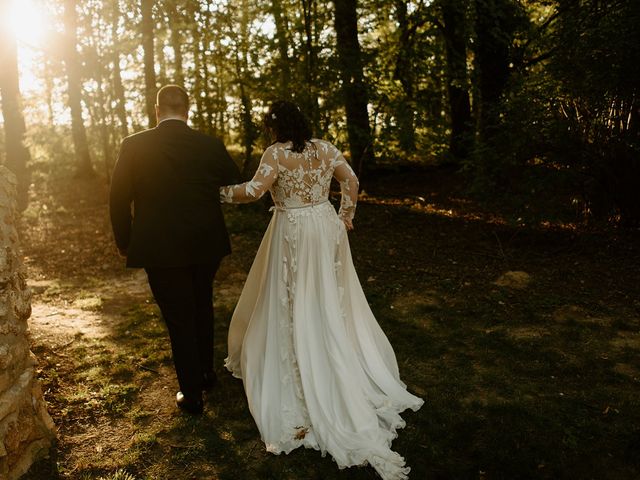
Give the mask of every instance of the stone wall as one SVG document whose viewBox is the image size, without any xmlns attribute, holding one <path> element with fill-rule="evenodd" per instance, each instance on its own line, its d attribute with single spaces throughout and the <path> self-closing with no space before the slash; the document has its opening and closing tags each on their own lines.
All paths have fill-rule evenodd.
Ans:
<svg viewBox="0 0 640 480">
<path fill-rule="evenodd" d="M 25 271 L 21 261 L 16 225 L 18 218 L 16 207 L 16 184 L 14 175 L 4 167 L 0 165 L 0 480 L 15 480 L 25 473 L 36 459 L 47 452 L 55 437 L 55 427 L 46 409 L 39 383 L 35 376 L 35 358 L 29 349 L 27 326 L 27 321 L 31 313 L 30 292 L 26 284 Z"/>
</svg>

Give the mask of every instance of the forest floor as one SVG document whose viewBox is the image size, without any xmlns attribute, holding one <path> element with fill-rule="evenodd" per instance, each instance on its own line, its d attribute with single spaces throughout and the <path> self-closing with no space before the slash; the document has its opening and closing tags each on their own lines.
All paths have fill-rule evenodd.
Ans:
<svg viewBox="0 0 640 480">
<path fill-rule="evenodd" d="M 640 249 L 637 234 L 572 224 L 570 216 L 549 218 L 542 212 L 517 212 L 498 205 L 486 209 L 457 191 L 458 178 L 451 172 L 434 169 L 416 173 L 397 173 L 366 183 L 351 241 L 356 268 L 374 313 L 395 349 L 402 377 L 410 390 L 427 400 L 421 411 L 404 413 L 407 425 L 393 445 L 412 468 L 411 479 L 636 479 L 640 477 Z M 223 370 L 227 326 L 269 217 L 265 204 L 225 208 L 235 253 L 224 260 L 215 282 L 216 332 L 215 358 L 220 384 L 206 399 L 204 416 L 195 418 L 180 414 L 173 405 L 177 386 L 166 332 L 141 270 L 125 270 L 111 239 L 104 180 L 82 181 L 63 175 L 37 178 L 31 205 L 25 213 L 21 234 L 34 302 L 30 324 L 32 349 L 39 360 L 38 374 L 59 436 L 52 456 L 36 465 L 24 479 L 230 479 L 337 479 L 377 479 L 371 468 L 338 469 L 333 461 L 315 451 L 298 449 L 288 455 L 276 456 L 266 453 L 245 402 L 242 383 Z"/>
</svg>

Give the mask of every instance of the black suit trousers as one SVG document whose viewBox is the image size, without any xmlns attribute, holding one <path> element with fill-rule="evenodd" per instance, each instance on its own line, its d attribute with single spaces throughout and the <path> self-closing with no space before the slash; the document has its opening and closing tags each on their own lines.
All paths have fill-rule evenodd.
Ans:
<svg viewBox="0 0 640 480">
<path fill-rule="evenodd" d="M 160 309 L 169 333 L 174 363 L 180 389 L 186 397 L 201 398 L 204 374 L 213 370 L 214 315 L 213 304 L 213 281 L 219 265 L 218 261 L 213 263 L 179 267 L 167 267 L 145 268 L 154 298 Z"/>
</svg>

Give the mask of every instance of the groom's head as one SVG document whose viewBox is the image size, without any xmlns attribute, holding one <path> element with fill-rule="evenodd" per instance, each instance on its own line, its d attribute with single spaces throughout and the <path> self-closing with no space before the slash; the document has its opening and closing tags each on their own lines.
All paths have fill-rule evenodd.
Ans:
<svg viewBox="0 0 640 480">
<path fill-rule="evenodd" d="M 189 98 L 185 89 L 177 85 L 166 85 L 159 90 L 157 94 L 156 109 L 156 113 L 158 121 L 168 117 L 178 117 L 182 118 L 186 121 L 188 117 L 189 105 Z"/>
</svg>

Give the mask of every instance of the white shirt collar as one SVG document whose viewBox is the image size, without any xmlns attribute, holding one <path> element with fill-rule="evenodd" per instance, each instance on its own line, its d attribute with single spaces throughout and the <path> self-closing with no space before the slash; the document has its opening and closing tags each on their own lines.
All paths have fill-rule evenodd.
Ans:
<svg viewBox="0 0 640 480">
<path fill-rule="evenodd" d="M 158 122 L 158 125 L 168 120 L 176 120 L 184 122 L 182 123 L 187 123 L 183 117 L 177 116 L 167 116 Z"/>
</svg>

